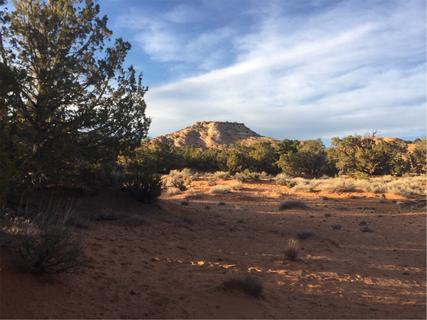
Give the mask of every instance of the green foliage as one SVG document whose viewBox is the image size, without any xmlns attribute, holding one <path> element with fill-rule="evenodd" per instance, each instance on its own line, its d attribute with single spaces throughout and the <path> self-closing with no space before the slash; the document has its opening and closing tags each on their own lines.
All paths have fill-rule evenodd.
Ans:
<svg viewBox="0 0 427 320">
<path fill-rule="evenodd" d="M 319 140 L 310 140 L 299 143 L 296 151 L 289 151 L 286 153 L 281 155 L 277 163 L 284 173 L 290 176 L 297 176 L 311 178 L 319 177 L 330 172 L 330 164 L 323 143 Z"/>
<path fill-rule="evenodd" d="M 409 153 L 409 157 L 410 167 L 411 172 L 418 174 L 426 174 L 427 172 L 427 140 L 425 139 L 419 139 L 414 142 L 414 146 L 413 150 Z"/>
<path fill-rule="evenodd" d="M 392 174 L 393 175 L 401 175 L 409 170 L 409 164 L 406 158 L 407 149 L 406 145 L 396 141 L 387 141 L 383 139 L 378 139 L 374 135 L 365 137 L 357 136 L 350 136 L 343 138 L 333 138 L 329 152 L 330 157 L 335 161 L 338 170 L 340 174 L 363 174 L 367 176 Z"/>
<path fill-rule="evenodd" d="M 160 177 L 157 172 L 158 164 L 151 154 L 144 153 L 142 149 L 138 149 L 131 155 L 126 157 L 124 156 L 119 157 L 118 163 L 123 171 L 121 178 L 119 175 L 119 182 L 124 190 L 130 193 L 132 197 L 144 203 L 154 203 L 161 193 L 161 184 Z"/>
<path fill-rule="evenodd" d="M 101 17 L 99 5 L 91 1 L 75 0 L 39 1 L 17 1 L 12 11 L 0 10 L 0 111 L 1 135 L 6 133 L 11 137 L 0 142 L 2 165 L 9 168 L 1 172 L 1 183 L 8 179 L 10 168 L 15 167 L 20 178 L 33 184 L 63 184 L 77 178 L 81 167 L 88 163 L 109 169 L 113 168 L 118 154 L 128 152 L 137 146 L 146 135 L 150 121 L 145 115 L 144 95 L 148 89 L 142 85 L 142 76 L 137 74 L 132 66 L 126 69 L 123 65 L 131 44 L 120 39 L 111 42 L 112 31 L 107 28 L 107 16 Z M 5 152 L 14 163 L 10 165 L 3 161 Z"/>
<path fill-rule="evenodd" d="M 253 171 L 262 172 L 262 171 L 273 174 L 277 173 L 278 169 L 275 164 L 278 159 L 278 155 L 271 142 L 259 142 L 251 146 L 248 154 L 251 159 L 250 163 Z"/>
<path fill-rule="evenodd" d="M 131 196 L 141 202 L 146 203 L 151 203 L 155 202 L 161 193 L 161 188 L 160 177 L 156 174 L 144 172 L 139 173 L 127 176 L 124 182 L 123 186 L 126 191 L 130 192 Z"/>
</svg>

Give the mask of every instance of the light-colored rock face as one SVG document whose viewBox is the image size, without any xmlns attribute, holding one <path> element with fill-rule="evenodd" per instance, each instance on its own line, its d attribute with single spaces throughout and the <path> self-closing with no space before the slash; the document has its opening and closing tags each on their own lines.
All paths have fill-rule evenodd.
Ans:
<svg viewBox="0 0 427 320">
<path fill-rule="evenodd" d="M 261 136 L 248 128 L 242 123 L 228 122 L 204 121 L 202 122 L 197 122 L 191 126 L 169 134 L 155 138 L 155 140 L 172 143 L 178 147 L 185 147 L 189 146 L 205 148 L 213 148 L 231 144 L 248 139 L 252 140 L 254 139 L 261 138 Z"/>
</svg>

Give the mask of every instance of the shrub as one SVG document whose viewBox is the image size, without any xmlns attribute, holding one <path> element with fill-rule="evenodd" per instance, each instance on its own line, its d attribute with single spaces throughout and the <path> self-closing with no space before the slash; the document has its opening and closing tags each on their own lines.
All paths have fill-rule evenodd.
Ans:
<svg viewBox="0 0 427 320">
<path fill-rule="evenodd" d="M 281 173 L 276 176 L 274 180 L 275 180 L 276 184 L 282 185 L 286 186 L 290 188 L 294 187 L 297 183 L 294 179 L 290 178 L 289 177 L 288 175 Z"/>
<path fill-rule="evenodd" d="M 15 263 L 23 271 L 35 273 L 57 273 L 71 270 L 78 266 L 81 253 L 81 246 L 79 241 L 73 237 L 70 231 L 66 226 L 66 219 L 56 216 L 47 216 L 45 212 L 38 215 L 31 224 L 27 224 L 24 230 L 22 238 L 18 240 L 15 250 Z"/>
<path fill-rule="evenodd" d="M 183 169 L 182 171 L 176 170 L 171 170 L 169 174 L 165 176 L 162 177 L 162 184 L 165 189 L 172 188 L 177 188 L 182 191 L 186 191 L 191 184 L 192 180 L 191 170 L 187 169 Z"/>
<path fill-rule="evenodd" d="M 307 209 L 308 207 L 303 201 L 299 200 L 286 200 L 280 204 L 279 210 L 281 211 L 291 209 Z"/>
<path fill-rule="evenodd" d="M 215 186 L 217 184 L 217 180 L 219 180 L 214 176 L 209 176 L 207 180 L 209 186 Z"/>
<path fill-rule="evenodd" d="M 345 178 L 336 178 L 338 179 L 333 179 L 329 180 L 322 185 L 322 190 L 324 190 L 332 192 L 352 192 L 357 191 L 357 188 L 354 182 L 354 180 Z"/>
<path fill-rule="evenodd" d="M 298 241 L 293 239 L 291 239 L 288 241 L 288 245 L 284 252 L 285 256 L 286 259 L 291 260 L 293 261 L 297 259 L 299 251 L 299 248 Z"/>
<path fill-rule="evenodd" d="M 250 170 L 246 169 L 244 171 L 236 173 L 234 176 L 235 179 L 240 182 L 259 181 L 260 179 L 261 174 L 258 172 L 251 172 Z"/>
<path fill-rule="evenodd" d="M 251 276 L 247 276 L 243 278 L 235 278 L 227 280 L 223 282 L 222 287 L 225 290 L 239 290 L 244 293 L 248 295 L 256 298 L 261 297 L 264 289 L 262 282 L 258 278 Z"/>
<path fill-rule="evenodd" d="M 225 180 L 230 178 L 230 176 L 229 172 L 223 171 L 216 171 L 213 175 L 215 178 L 220 179 L 221 179 Z"/>
<path fill-rule="evenodd" d="M 134 175 L 128 175 L 123 185 L 124 190 L 130 193 L 133 198 L 144 203 L 151 203 L 155 202 L 161 193 L 161 184 L 159 176 L 155 174 L 141 172 Z"/>
<path fill-rule="evenodd" d="M 215 186 L 210 189 L 210 192 L 216 194 L 223 194 L 231 192 L 231 187 L 227 185 L 217 185 L 219 186 Z"/>
</svg>

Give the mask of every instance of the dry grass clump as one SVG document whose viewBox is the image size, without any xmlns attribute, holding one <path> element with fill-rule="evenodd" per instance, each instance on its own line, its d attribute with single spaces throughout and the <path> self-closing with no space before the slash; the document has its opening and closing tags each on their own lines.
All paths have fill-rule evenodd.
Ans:
<svg viewBox="0 0 427 320">
<path fill-rule="evenodd" d="M 57 273 L 67 271 L 78 266 L 80 262 L 81 251 L 81 245 L 79 240 L 74 235 L 70 226 L 69 218 L 72 211 L 71 206 L 65 206 L 61 203 L 50 202 L 42 208 L 29 210 L 27 206 L 22 212 L 20 211 L 12 215 L 5 217 L 2 221 L 1 233 L 8 235 L 8 245 L 13 254 L 13 260 L 18 269 L 25 272 L 40 273 Z"/>
<path fill-rule="evenodd" d="M 263 180 L 269 180 L 272 178 L 265 172 L 253 172 L 247 169 L 244 170 L 244 171 L 236 173 L 234 176 L 235 179 L 240 182 L 253 182 Z"/>
<path fill-rule="evenodd" d="M 398 194 L 405 196 L 416 195 L 427 195 L 427 181 L 425 176 L 418 176 L 414 177 L 403 177 L 392 180 L 385 183 L 385 188 L 387 192 Z"/>
<path fill-rule="evenodd" d="M 320 185 L 320 189 L 324 191 L 335 192 L 354 192 L 358 190 L 355 179 L 340 178 L 337 178 L 333 179 L 325 179 Z"/>
<path fill-rule="evenodd" d="M 175 188 L 181 190 L 179 191 L 184 191 L 188 189 L 190 187 L 191 183 L 193 180 L 193 175 L 190 169 L 184 169 L 182 170 L 171 170 L 169 174 L 162 177 L 162 180 L 161 178 L 163 188 L 167 190 L 171 188 Z"/>
<path fill-rule="evenodd" d="M 243 185 L 242 182 L 237 181 L 233 182 L 233 183 L 229 185 L 233 191 L 237 191 L 242 189 Z"/>
<path fill-rule="evenodd" d="M 286 200 L 280 204 L 279 209 L 280 211 L 292 209 L 306 209 L 309 207 L 303 201 L 299 200 Z"/>
<path fill-rule="evenodd" d="M 262 282 L 258 278 L 251 276 L 247 276 L 243 278 L 235 278 L 224 281 L 221 286 L 223 290 L 229 291 L 234 290 L 238 290 L 250 296 L 257 298 L 261 297 L 264 290 Z"/>
<path fill-rule="evenodd" d="M 298 241 L 294 239 L 290 239 L 288 242 L 288 245 L 284 252 L 285 256 L 286 259 L 291 260 L 293 261 L 297 259 L 299 252 L 299 246 Z"/>
<path fill-rule="evenodd" d="M 290 188 L 293 188 L 297 183 L 294 179 L 289 177 L 288 175 L 281 173 L 282 174 L 278 174 L 274 179 L 274 180 L 278 185 L 282 185 L 286 186 Z"/>
<path fill-rule="evenodd" d="M 217 179 L 221 179 L 226 180 L 230 178 L 231 176 L 229 172 L 223 171 L 215 171 L 217 172 L 213 173 L 213 177 L 215 177 Z"/>
<path fill-rule="evenodd" d="M 219 185 L 212 187 L 210 190 L 211 193 L 216 194 L 223 194 L 230 193 L 232 191 L 232 187 L 227 185 Z"/>
</svg>

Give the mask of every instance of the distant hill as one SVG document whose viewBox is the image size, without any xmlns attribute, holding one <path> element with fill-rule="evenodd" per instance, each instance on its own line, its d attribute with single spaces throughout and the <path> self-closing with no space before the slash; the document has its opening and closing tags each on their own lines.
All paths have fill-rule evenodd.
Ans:
<svg viewBox="0 0 427 320">
<path fill-rule="evenodd" d="M 238 143 L 250 144 L 259 141 L 267 140 L 270 141 L 273 139 L 267 137 L 263 137 L 247 127 L 243 123 L 231 122 L 204 121 L 200 122 L 197 122 L 191 126 L 185 128 L 153 139 L 155 141 L 171 143 L 178 147 L 185 147 L 189 146 L 205 148 L 218 148 L 227 145 Z"/>
<path fill-rule="evenodd" d="M 207 121 L 199 121 L 190 126 L 180 130 L 164 135 L 152 139 L 154 142 L 169 143 L 179 147 L 199 147 L 204 149 L 211 148 L 220 148 L 227 145 L 232 145 L 238 143 L 244 145 L 250 145 L 262 141 L 266 141 L 271 142 L 276 140 L 270 137 L 262 136 L 248 128 L 243 123 L 233 122 Z M 413 151 L 414 146 L 413 142 L 391 137 L 374 137 L 378 141 L 395 142 L 406 145 L 409 151 Z M 301 140 L 301 144 L 305 141 Z"/>
</svg>

